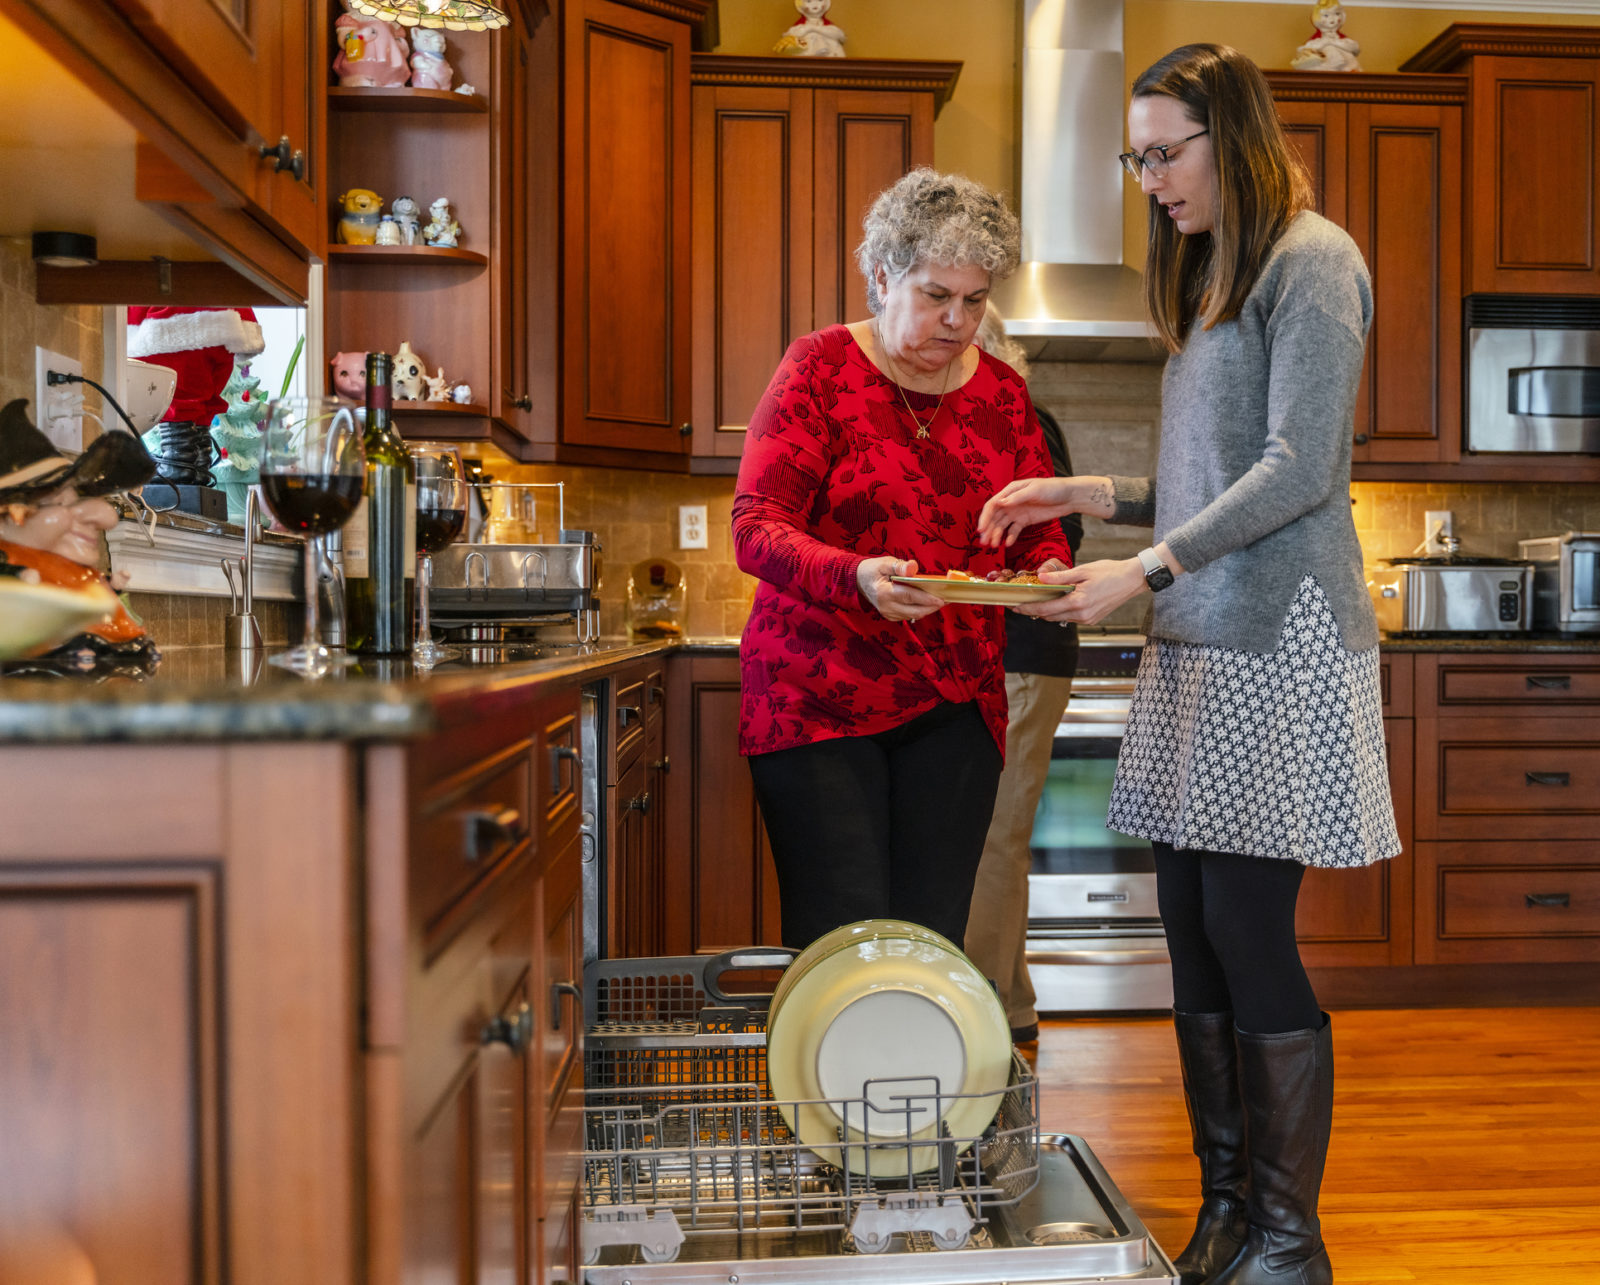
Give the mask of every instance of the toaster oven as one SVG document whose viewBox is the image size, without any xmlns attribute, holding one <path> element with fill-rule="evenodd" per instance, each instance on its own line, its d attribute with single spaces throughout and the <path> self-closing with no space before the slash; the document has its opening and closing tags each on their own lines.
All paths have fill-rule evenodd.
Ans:
<svg viewBox="0 0 1600 1285">
<path fill-rule="evenodd" d="M 1368 581 L 1380 629 L 1389 633 L 1447 634 L 1452 633 L 1523 633 L 1531 629 L 1533 568 L 1529 562 L 1455 556 L 1443 558 L 1397 558 L 1378 561 Z"/>
<path fill-rule="evenodd" d="M 1568 532 L 1563 535 L 1520 541 L 1519 550 L 1522 557 L 1533 564 L 1533 622 L 1535 628 L 1571 633 L 1600 633 L 1600 533 Z"/>
</svg>

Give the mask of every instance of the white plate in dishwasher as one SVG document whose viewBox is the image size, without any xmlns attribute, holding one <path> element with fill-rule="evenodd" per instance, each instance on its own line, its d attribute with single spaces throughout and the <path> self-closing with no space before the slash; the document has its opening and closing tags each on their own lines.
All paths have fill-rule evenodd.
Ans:
<svg viewBox="0 0 1600 1285">
<path fill-rule="evenodd" d="M 814 943 L 786 970 L 769 1011 L 767 1064 L 770 1090 L 793 1134 L 820 1158 L 858 1173 L 893 1179 L 932 1168 L 938 1163 L 938 1147 L 910 1145 L 939 1138 L 942 1124 L 958 1143 L 976 1139 L 993 1119 L 1007 1084 L 1011 1062 L 1009 1024 L 996 994 L 977 968 L 945 938 L 919 925 L 880 920 L 845 926 Z M 839 1147 L 841 1128 L 847 1144 Z"/>
</svg>

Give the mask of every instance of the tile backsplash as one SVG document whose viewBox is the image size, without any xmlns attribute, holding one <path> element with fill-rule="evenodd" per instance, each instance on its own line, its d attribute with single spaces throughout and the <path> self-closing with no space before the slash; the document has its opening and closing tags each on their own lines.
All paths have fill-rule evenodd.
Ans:
<svg viewBox="0 0 1600 1285">
<path fill-rule="evenodd" d="M 1517 557 L 1519 540 L 1570 531 L 1600 531 L 1600 485 L 1571 483 L 1393 483 L 1359 482 L 1351 484 L 1354 520 L 1368 566 L 1378 558 L 1411 555 L 1423 541 L 1427 510 L 1450 510 L 1454 534 L 1459 538 L 1463 555 Z"/>
<path fill-rule="evenodd" d="M 29 418 L 38 423 L 37 408 L 32 405 L 35 393 L 35 347 L 42 346 L 82 362 L 85 375 L 99 380 L 103 367 L 103 310 L 97 306 L 40 305 L 35 302 L 35 274 L 29 237 L 0 237 L 0 406 L 20 397 L 29 401 Z M 85 420 L 86 437 L 94 437 L 98 432 L 92 420 Z M 90 402 L 98 402 L 97 395 L 90 393 Z"/>
</svg>

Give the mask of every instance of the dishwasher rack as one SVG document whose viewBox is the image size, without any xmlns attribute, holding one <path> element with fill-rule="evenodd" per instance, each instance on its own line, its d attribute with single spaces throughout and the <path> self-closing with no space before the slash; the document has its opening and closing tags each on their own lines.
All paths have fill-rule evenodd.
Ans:
<svg viewBox="0 0 1600 1285">
<path fill-rule="evenodd" d="M 750 950 L 710 957 L 601 961 L 591 964 L 586 978 L 584 1248 L 592 1264 L 610 1247 L 652 1263 L 672 1263 L 690 1238 L 732 1238 L 761 1258 L 761 1239 L 829 1236 L 855 1254 L 959 1249 L 989 1242 L 986 1230 L 999 1208 L 1015 1205 L 1037 1183 L 1039 1172 L 1039 1084 L 1014 1053 L 1009 1084 L 1000 1094 L 947 1094 L 931 1079 L 864 1083 L 861 1097 L 829 1102 L 838 1117 L 855 1121 L 876 1117 L 871 1131 L 838 1132 L 838 1145 L 811 1149 L 794 1137 L 784 1116 L 802 1103 L 775 1103 L 766 1085 L 765 994 L 729 994 L 721 984 L 730 972 L 782 969 L 794 952 Z M 1000 1100 L 993 1122 L 978 1137 L 917 1136 L 912 1120 L 943 1117 L 954 1100 L 971 1095 Z"/>
</svg>

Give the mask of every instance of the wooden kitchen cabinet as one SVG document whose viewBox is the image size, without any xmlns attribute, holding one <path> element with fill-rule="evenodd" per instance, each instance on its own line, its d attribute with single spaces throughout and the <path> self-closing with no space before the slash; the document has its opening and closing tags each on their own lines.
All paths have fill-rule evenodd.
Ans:
<svg viewBox="0 0 1600 1285">
<path fill-rule="evenodd" d="M 313 16 L 319 7 L 291 0 L 259 0 L 255 4 L 196 5 L 180 0 L 4 0 L 3 10 L 139 131 L 135 178 L 135 195 L 271 296 L 292 304 L 306 301 L 309 257 L 321 254 L 324 171 L 320 70 L 329 61 L 323 31 Z M 276 155 L 283 139 L 282 165 Z"/>
<path fill-rule="evenodd" d="M 1467 293 L 1600 294 L 1600 33 L 1595 27 L 1453 24 L 1403 65 L 1405 72 L 1462 72 L 1470 83 L 1471 116 L 1467 165 Z"/>
<path fill-rule="evenodd" d="M 1274 72 L 1268 76 L 1291 142 L 1305 161 L 1318 196 L 1317 209 L 1351 234 L 1366 260 L 1372 279 L 1374 315 L 1356 408 L 1354 464 L 1449 463 L 1460 458 L 1462 121 L 1467 79 L 1459 76 L 1381 76 Z"/>
<path fill-rule="evenodd" d="M 606 869 L 606 937 L 603 956 L 610 958 L 666 955 L 663 936 L 669 890 L 666 862 L 667 817 L 671 808 L 663 787 L 669 767 L 664 747 L 667 704 L 665 672 L 661 659 L 622 669 L 609 685 L 611 745 L 607 795 L 611 842 Z"/>
<path fill-rule="evenodd" d="M 863 215 L 877 193 L 915 166 L 933 163 L 933 120 L 954 86 L 961 64 L 872 60 L 821 60 L 700 54 L 693 57 L 693 451 L 695 472 L 735 472 L 750 415 L 791 341 L 815 329 L 867 315 L 864 287 L 852 258 Z"/>
</svg>

